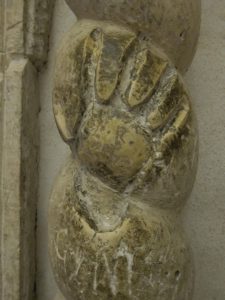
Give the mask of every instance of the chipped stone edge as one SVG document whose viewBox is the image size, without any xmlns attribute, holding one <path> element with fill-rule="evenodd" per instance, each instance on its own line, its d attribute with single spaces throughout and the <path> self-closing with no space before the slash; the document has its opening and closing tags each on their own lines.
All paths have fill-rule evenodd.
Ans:
<svg viewBox="0 0 225 300">
<path fill-rule="evenodd" d="M 0 300 L 35 300 L 36 250 L 36 223 L 38 192 L 38 170 L 39 148 L 39 126 L 38 122 L 39 104 L 38 72 L 47 61 L 49 35 L 51 22 L 51 18 L 55 0 L 0 0 L 0 187 Z"/>
</svg>

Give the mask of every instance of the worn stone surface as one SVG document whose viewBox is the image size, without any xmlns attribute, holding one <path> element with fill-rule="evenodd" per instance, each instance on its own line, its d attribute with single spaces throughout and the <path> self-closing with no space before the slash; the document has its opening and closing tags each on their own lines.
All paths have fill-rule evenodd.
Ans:
<svg viewBox="0 0 225 300">
<path fill-rule="evenodd" d="M 183 72 L 187 70 L 194 56 L 199 35 L 201 7 L 201 0 L 159 0 L 113 0 L 109 1 L 101 0 L 65 0 L 74 12 L 79 18 L 85 18 L 99 20 L 108 20 L 120 24 L 128 25 L 138 32 L 152 38 L 152 40 L 164 49 L 167 54 L 178 68 Z"/>
<path fill-rule="evenodd" d="M 1 15 L 0 22 L 0 51 L 1 55 L 3 53 L 4 45 L 4 4 L 2 0 L 0 2 L 0 17 Z"/>
<path fill-rule="evenodd" d="M 38 187 L 38 156 L 39 148 L 38 125 L 39 102 L 38 83 L 38 75 L 37 70 L 46 62 L 48 49 L 48 40 L 52 9 L 54 1 L 49 0 L 39 1 L 11 0 L 13 1 L 0 0 L 0 183 L 1 189 L 0 200 L 0 232 L 1 236 L 0 243 L 1 254 L 0 265 L 0 298 L 10 300 L 26 300 L 34 298 L 35 292 L 36 258 L 35 250 L 36 246 L 36 237 L 35 233 Z"/>
<path fill-rule="evenodd" d="M 225 300 L 224 282 L 225 274 L 225 241 L 224 237 L 225 229 L 225 208 L 224 204 L 225 194 L 225 186 L 224 182 L 225 166 L 224 152 L 225 146 L 224 116 L 225 108 L 225 87 L 224 83 L 225 71 L 225 62 L 224 57 L 225 41 L 224 37 L 225 27 L 225 19 L 224 14 L 225 0 L 203 0 L 202 5 L 202 28 L 196 56 L 185 78 L 192 96 L 194 108 L 198 119 L 200 142 L 200 149 L 198 173 L 194 189 L 185 208 L 186 212 L 183 218 L 185 222 L 185 228 L 190 240 L 190 244 L 194 251 L 195 263 L 195 294 L 192 300 Z M 62 0 L 58 0 L 54 17 L 54 25 L 51 37 L 51 51 L 49 55 L 49 64 L 41 75 L 41 88 L 42 92 L 41 131 L 42 138 L 41 175 L 39 218 L 39 260 L 40 264 L 39 283 L 40 294 L 38 299 L 43 300 L 54 299 L 54 293 L 57 289 L 52 279 L 51 270 L 48 265 L 47 251 L 45 249 L 47 242 L 46 234 L 47 228 L 47 217 L 46 212 L 49 196 L 55 177 L 64 163 L 69 151 L 69 147 L 61 141 L 52 114 L 51 99 L 53 70 L 55 59 L 55 54 L 60 46 L 65 33 L 72 27 L 76 20 L 75 16 L 70 9 Z"/>
<path fill-rule="evenodd" d="M 100 232 L 90 223 L 88 223 L 83 212 L 75 209 L 79 198 L 74 190 L 74 186 L 77 182 L 74 178 L 74 169 L 75 161 L 69 160 L 67 165 L 61 173 L 56 184 L 51 200 L 52 204 L 50 214 L 51 230 L 51 257 L 56 278 L 66 298 L 71 300 L 86 299 L 147 299 L 156 298 L 165 300 L 178 299 L 191 299 L 192 277 L 190 253 L 180 229 L 180 225 L 172 219 L 171 214 L 150 207 L 146 204 L 141 204 L 138 199 L 131 201 L 121 224 L 112 231 Z M 110 198 L 100 199 L 107 202 Z"/>
<path fill-rule="evenodd" d="M 63 297 L 60 291 L 57 291 L 57 293 L 54 298 L 54 300 L 65 300 L 64 295 Z"/>
<path fill-rule="evenodd" d="M 3 111 L 4 91 L 4 74 L 5 58 L 4 53 L 5 41 L 4 28 L 5 24 L 4 11 L 4 4 L 2 0 L 0 2 L 0 186 L 1 188 L 2 175 L 2 171 L 1 173 L 2 167 L 2 151 L 3 131 Z M 2 267 L 2 243 L 0 238 L 0 296 L 2 293 L 2 271 L 1 273 Z M 1 221 L 2 203 L 1 192 L 0 193 L 0 223 Z M 0 224 L 0 237 L 2 237 L 2 227 Z"/>
<path fill-rule="evenodd" d="M 3 22 L 3 8 L 1 0 L 0 2 L 0 187 L 1 185 L 1 176 L 2 156 L 2 133 L 3 113 L 3 99 L 4 91 L 3 93 L 4 85 L 4 71 L 3 73 L 4 68 L 4 64 L 3 47 L 4 41 L 3 28 L 4 23 Z M 1 270 L 1 242 L 0 240 L 0 270 Z M 0 273 L 0 295 L 1 293 L 1 281 L 2 276 L 1 272 Z M 2 205 L 1 196 L 0 199 L 0 213 L 2 210 Z M 2 229 L 0 225 L 0 236 L 2 236 Z M 0 217 L 0 222 L 1 220 L 1 215 Z"/>
<path fill-rule="evenodd" d="M 38 68 L 45 62 L 46 62 L 48 50 L 49 28 L 50 28 L 52 11 L 53 10 L 54 0 L 43 0 L 45 1 L 35 0 L 28 1 L 20 0 L 14 0 L 7 2 L 7 6 L 4 11 L 6 14 L 6 49 L 7 53 L 13 56 L 19 54 L 23 55 L 27 55 Z"/>
<path fill-rule="evenodd" d="M 37 115 L 39 110 L 38 91 L 36 82 L 37 74 L 32 65 L 25 59 L 21 59 L 11 62 L 6 72 L 6 89 L 4 105 L 4 127 L 3 138 L 2 171 L 1 193 L 2 205 L 2 266 L 1 270 L 2 278 L 2 290 L 1 299 L 33 299 L 35 268 L 35 229 L 36 207 L 38 183 L 38 136 Z"/>
<path fill-rule="evenodd" d="M 24 22 L 26 22 L 26 17 L 24 17 L 25 7 L 25 1 L 23 0 L 15 0 L 9 1 L 6 6 L 6 2 L 2 0 L 5 4 L 4 8 L 5 20 L 5 37 L 6 41 L 5 50 L 9 53 L 19 54 L 23 54 L 24 52 L 24 43 L 25 37 L 24 26 Z"/>
<path fill-rule="evenodd" d="M 26 54 L 30 57 L 31 61 L 39 68 L 46 62 L 48 57 L 50 28 L 52 16 L 55 0 L 30 0 L 27 1 L 26 14 L 27 14 L 25 26 L 26 31 L 25 50 Z"/>
<path fill-rule="evenodd" d="M 180 228 L 178 213 L 183 206 L 192 186 L 196 169 L 197 153 L 197 137 L 195 120 L 190 102 L 190 97 L 180 76 L 166 55 L 148 39 L 144 39 L 128 29 L 105 22 L 83 21 L 75 25 L 64 41 L 57 58 L 53 104 L 56 122 L 63 139 L 70 145 L 73 155 L 59 176 L 52 193 L 50 207 L 50 251 L 53 269 L 57 282 L 67 299 L 147 299 L 157 297 L 161 300 L 173 299 L 182 300 L 191 299 L 192 283 L 192 273 L 190 252 Z"/>
</svg>

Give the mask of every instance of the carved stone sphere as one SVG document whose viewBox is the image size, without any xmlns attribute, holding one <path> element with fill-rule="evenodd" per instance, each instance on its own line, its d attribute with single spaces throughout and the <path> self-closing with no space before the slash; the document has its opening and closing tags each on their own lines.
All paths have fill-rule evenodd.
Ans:
<svg viewBox="0 0 225 300">
<path fill-rule="evenodd" d="M 168 213 L 143 205 L 130 204 L 125 216 L 120 224 L 113 231 L 99 232 L 88 222 L 84 214 L 76 208 L 79 198 L 74 190 L 75 178 L 77 169 L 73 167 L 76 163 L 71 159 L 61 172 L 51 196 L 49 222 L 49 235 L 50 241 L 49 246 L 51 261 L 56 281 L 67 300 L 140 300 L 156 299 L 161 300 L 191 300 L 193 275 L 192 270 L 191 254 L 184 237 L 180 230 L 180 226 Z"/>
<path fill-rule="evenodd" d="M 114 0 L 108 1 L 104 0 L 65 0 L 79 18 L 85 18 L 97 20 L 108 20 L 120 24 L 128 25 L 133 29 L 145 35 L 150 36 L 155 43 L 162 47 L 162 48 L 181 72 L 185 72 L 189 66 L 195 53 L 199 34 L 200 22 L 201 0 Z"/>
</svg>

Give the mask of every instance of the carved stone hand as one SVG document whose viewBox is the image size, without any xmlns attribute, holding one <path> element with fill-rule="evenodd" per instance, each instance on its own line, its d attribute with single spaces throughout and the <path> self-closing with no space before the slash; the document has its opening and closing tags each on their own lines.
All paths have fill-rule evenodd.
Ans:
<svg viewBox="0 0 225 300">
<path fill-rule="evenodd" d="M 197 137 L 195 120 L 191 106 L 189 94 L 181 77 L 166 53 L 145 36 L 125 27 L 106 22 L 94 21 L 79 21 L 64 40 L 57 59 L 53 97 L 53 105 L 56 122 L 60 133 L 65 142 L 69 144 L 72 154 L 65 167 L 61 172 L 54 186 L 50 203 L 49 234 L 51 259 L 55 277 L 62 292 L 68 300 L 105 299 L 128 299 L 191 300 L 193 276 L 190 250 L 183 235 L 179 220 L 179 213 L 192 188 L 197 164 Z"/>
</svg>

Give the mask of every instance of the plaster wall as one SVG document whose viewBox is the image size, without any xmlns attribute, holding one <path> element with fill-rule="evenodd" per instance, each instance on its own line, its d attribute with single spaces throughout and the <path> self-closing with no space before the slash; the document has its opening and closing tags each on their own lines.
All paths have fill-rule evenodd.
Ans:
<svg viewBox="0 0 225 300">
<path fill-rule="evenodd" d="M 184 225 L 194 252 L 196 271 L 196 283 L 194 300 L 225 300 L 225 149 L 225 86 L 224 82 L 225 68 L 225 0 L 202 0 L 202 29 L 197 53 L 192 65 L 185 77 L 188 86 L 193 97 L 194 108 L 198 117 L 200 141 L 200 148 L 199 167 L 195 187 L 184 212 Z M 49 264 L 47 248 L 47 220 L 48 200 L 55 177 L 64 163 L 69 151 L 67 147 L 62 141 L 57 131 L 52 112 L 51 96 L 55 56 L 63 36 L 77 20 L 63 0 L 57 0 L 55 8 L 51 38 L 48 64 L 40 75 L 40 91 L 41 107 L 40 118 L 41 140 L 40 167 L 40 184 L 38 210 L 38 280 L 37 284 L 38 300 L 53 300 L 57 290 Z"/>
</svg>

